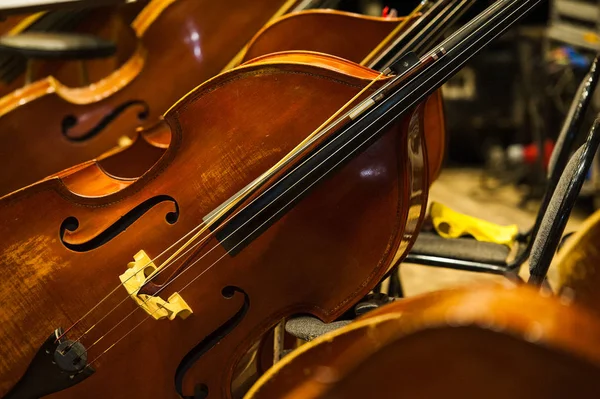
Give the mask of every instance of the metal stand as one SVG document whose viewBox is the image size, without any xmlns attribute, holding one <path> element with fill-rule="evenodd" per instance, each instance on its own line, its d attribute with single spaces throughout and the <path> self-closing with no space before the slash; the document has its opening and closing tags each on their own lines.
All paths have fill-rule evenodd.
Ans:
<svg viewBox="0 0 600 399">
<path fill-rule="evenodd" d="M 517 274 L 522 264 L 530 258 L 533 246 L 537 239 L 543 222 L 550 223 L 544 219 L 548 217 L 548 210 L 558 185 L 572 153 L 574 142 L 580 132 L 585 113 L 589 106 L 600 76 L 600 58 L 596 57 L 589 72 L 579 88 L 561 132 L 549 165 L 548 185 L 534 224 L 530 230 L 516 239 L 520 248 L 514 260 L 500 264 L 493 262 L 475 262 L 468 260 L 448 257 L 409 253 L 404 262 L 439 267 L 470 271 L 505 275 L 512 278 Z M 535 274 L 533 282 L 540 283 L 539 279 L 544 279 L 551 259 L 560 241 L 566 221 L 581 187 L 574 180 L 563 200 L 562 211 L 555 220 L 551 220 L 552 228 L 548 231 L 543 232 L 553 236 L 550 240 L 541 265 L 534 268 Z M 593 138 L 598 130 L 595 124 L 591 132 L 582 157 L 579 163 L 580 167 L 576 178 L 584 178 L 592 162 L 588 157 L 594 158 L 589 152 L 595 146 Z"/>
</svg>

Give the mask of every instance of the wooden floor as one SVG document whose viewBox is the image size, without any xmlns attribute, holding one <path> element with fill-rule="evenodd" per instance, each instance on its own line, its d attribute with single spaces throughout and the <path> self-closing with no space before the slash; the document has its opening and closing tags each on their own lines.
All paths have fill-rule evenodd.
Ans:
<svg viewBox="0 0 600 399">
<path fill-rule="evenodd" d="M 503 225 L 517 224 L 521 231 L 525 231 L 533 224 L 537 211 L 538 203 L 531 203 L 528 209 L 520 209 L 518 205 L 522 195 L 515 187 L 504 187 L 493 192 L 483 189 L 480 184 L 481 171 L 473 169 L 446 169 L 431 188 L 430 199 L 444 204 L 457 211 Z M 504 277 L 477 273 L 457 271 L 409 264 L 401 266 L 401 276 L 406 297 L 443 288 L 465 285 L 488 281 L 504 281 Z M 575 230 L 587 216 L 586 211 L 575 209 L 569 221 L 566 232 Z M 549 275 L 551 285 L 556 282 L 556 271 L 551 269 Z M 527 275 L 527 268 L 523 267 L 521 274 L 525 279 Z"/>
</svg>

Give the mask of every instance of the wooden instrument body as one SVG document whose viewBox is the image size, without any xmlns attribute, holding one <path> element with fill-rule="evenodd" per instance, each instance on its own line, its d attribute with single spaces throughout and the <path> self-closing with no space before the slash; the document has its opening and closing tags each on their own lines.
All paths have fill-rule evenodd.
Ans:
<svg viewBox="0 0 600 399">
<path fill-rule="evenodd" d="M 76 33 L 92 34 L 101 38 L 115 42 L 117 46 L 117 52 L 112 57 L 84 61 L 87 78 L 91 81 L 97 81 L 106 77 L 126 62 L 133 53 L 137 44 L 137 37 L 130 24 L 148 1 L 144 1 L 118 7 L 100 7 L 90 11 L 89 14 L 85 15 L 72 31 Z M 31 77 L 34 81 L 51 75 L 66 86 L 73 87 L 85 85 L 82 81 L 81 67 L 79 61 L 49 60 L 35 60 L 32 65 Z M 33 25 L 26 19 L 33 16 L 19 16 L 10 16 L 0 24 L 0 35 L 9 34 L 12 30 L 27 31 L 27 27 Z M 21 73 L 14 80 L 7 82 L 0 80 L 0 97 L 25 87 L 25 73 Z"/>
<path fill-rule="evenodd" d="M 558 270 L 559 276 L 558 289 L 566 296 L 571 298 L 576 302 L 587 307 L 600 315 L 600 293 L 598 287 L 600 287 L 600 252 L 598 244 L 600 240 L 600 212 L 597 211 L 585 221 L 573 235 L 567 239 L 560 249 L 553 263 Z"/>
<path fill-rule="evenodd" d="M 254 37 L 245 50 L 242 60 L 249 63 L 252 58 L 259 58 L 271 53 L 292 50 L 316 51 L 337 56 L 358 63 L 366 57 L 376 44 L 385 39 L 398 24 L 402 22 L 403 18 L 384 19 L 331 10 L 310 10 L 286 15 L 267 25 Z M 146 171 L 160 158 L 170 139 L 168 131 L 162 122 L 149 129 L 140 130 L 135 136 L 130 145 L 109 151 L 98 158 L 98 164 L 106 173 L 116 178 L 134 179 L 140 176 Z M 445 143 L 445 123 L 441 93 L 437 91 L 427 101 L 425 107 L 425 135 L 428 151 L 430 182 L 434 181 L 440 173 L 444 155 Z M 293 34 L 286 31 L 299 26 L 303 27 Z M 81 180 L 82 174 L 72 179 Z M 307 36 L 300 32 L 311 32 Z M 288 41 L 291 36 L 294 40 Z"/>
<path fill-rule="evenodd" d="M 331 10 L 310 10 L 301 12 L 287 14 L 268 24 L 255 35 L 246 48 L 243 60 L 247 61 L 277 51 L 304 50 L 329 54 L 359 63 L 366 59 L 377 45 L 386 39 L 399 24 L 401 20 L 396 18 L 391 19 L 371 17 Z M 438 178 L 442 166 L 446 143 L 445 121 L 441 89 L 431 95 L 425 104 L 425 137 L 427 148 L 430 178 L 431 183 Z"/>
<path fill-rule="evenodd" d="M 533 290 L 525 287 L 482 287 L 441 291 L 401 300 L 377 309 L 351 324 L 308 343 L 286 357 L 266 373 L 248 393 L 244 399 L 275 399 L 358 398 L 374 396 L 399 396 L 428 398 L 447 397 L 533 398 L 587 396 L 599 389 L 600 364 L 599 323 L 592 315 L 553 298 L 543 297 Z"/>
<path fill-rule="evenodd" d="M 138 47 L 132 56 L 123 66 L 106 78 L 86 87 L 68 88 L 52 77 L 39 81 L 0 99 L 0 136 L 4 143 L 0 154 L 3 164 L 0 180 L 0 196 L 64 169 L 93 158 L 114 147 L 121 136 L 134 134 L 136 128 L 142 124 L 153 125 L 170 106 L 194 87 L 218 73 L 240 50 L 256 31 L 270 19 L 286 1 L 280 0 L 219 2 L 190 0 L 154 0 L 140 13 L 132 25 L 139 38 Z"/>
<path fill-rule="evenodd" d="M 285 15 L 268 24 L 253 37 L 244 52 L 242 62 L 250 62 L 254 59 L 276 52 L 300 50 L 318 52 L 332 55 L 359 63 L 402 22 L 404 18 L 379 18 L 332 10 L 310 10 Z M 119 151 L 118 156 L 104 155 L 100 163 L 109 174 L 117 177 L 134 178 L 139 176 L 160 157 L 161 151 L 152 148 L 165 148 L 165 133 L 158 133 L 162 137 L 157 141 L 154 132 L 145 132 L 135 138 L 130 148 Z M 440 173 L 443 160 L 446 140 L 444 112 L 441 91 L 436 91 L 427 101 L 425 107 L 425 138 L 427 143 L 430 178 L 430 182 L 434 181 Z M 136 165 L 132 165 L 130 158 L 135 160 Z"/>
<path fill-rule="evenodd" d="M 0 233 L 4 238 L 0 254 L 1 297 L 5 298 L 0 320 L 0 337 L 11 345 L 2 345 L 0 396 L 19 379 L 40 344 L 58 327 L 67 328 L 115 288 L 133 255 L 142 249 L 153 258 L 201 222 L 202 218 L 269 168 L 377 76 L 372 71 L 333 57 L 295 54 L 279 56 L 220 75 L 191 92 L 165 115 L 173 138 L 163 157 L 147 174 L 109 195 L 100 197 L 71 191 L 68 177 L 48 179 L 2 198 L 0 210 Z M 139 308 L 130 318 L 125 317 L 137 307 L 122 287 L 68 333 L 74 340 L 125 298 L 124 302 L 81 341 L 88 346 L 119 322 L 123 323 L 88 351 L 89 359 L 94 359 L 119 338 L 124 339 L 94 363 L 96 373 L 78 385 L 50 397 L 126 398 L 137 397 L 175 398 L 174 375 L 183 358 L 194 349 L 203 353 L 183 376 L 183 394 L 190 395 L 199 384 L 206 384 L 212 398 L 229 397 L 233 369 L 245 351 L 281 318 L 293 313 L 310 313 L 330 322 L 366 294 L 410 247 L 423 217 L 427 194 L 427 166 L 422 134 L 422 107 L 391 128 L 385 136 L 329 178 L 316 185 L 311 193 L 240 253 L 229 257 L 213 236 L 185 264 L 204 256 L 201 262 L 177 278 L 160 296 L 164 298 L 178 291 L 194 312 L 187 320 L 152 320 Z M 132 217 L 132 209 L 138 209 L 145 203 L 144 211 Z M 215 347 L 205 341 L 217 337 L 221 339 Z M 202 272 L 202 276 L 185 289 L 185 285 Z M 111 228 L 120 234 L 106 238 Z M 131 335 L 125 333 L 144 321 Z M 97 179 L 99 187 L 107 182 Z"/>
</svg>

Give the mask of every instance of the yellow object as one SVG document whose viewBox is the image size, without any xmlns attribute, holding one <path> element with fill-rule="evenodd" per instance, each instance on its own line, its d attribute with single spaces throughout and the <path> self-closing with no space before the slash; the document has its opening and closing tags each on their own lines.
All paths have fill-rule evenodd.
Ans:
<svg viewBox="0 0 600 399">
<path fill-rule="evenodd" d="M 437 202 L 432 202 L 430 210 L 430 214 L 435 229 L 440 236 L 444 238 L 458 238 L 462 236 L 470 235 L 479 241 L 490 242 L 505 245 L 511 247 L 515 240 L 518 234 L 518 225 L 503 226 L 457 212 Z"/>
<path fill-rule="evenodd" d="M 584 34 L 583 39 L 587 42 L 591 44 L 596 44 L 600 43 L 600 36 L 593 32 L 588 32 Z"/>
<path fill-rule="evenodd" d="M 39 20 L 42 16 L 46 14 L 45 12 L 38 12 L 27 17 L 22 20 L 5 34 L 10 36 L 15 35 L 21 33 L 31 26 L 35 22 Z"/>
<path fill-rule="evenodd" d="M 128 270 L 119 277 L 123 285 L 133 300 L 152 317 L 157 320 L 167 318 L 172 321 L 178 316 L 183 319 L 187 318 L 193 311 L 178 293 L 173 293 L 166 301 L 157 296 L 152 296 L 144 294 L 138 295 L 140 289 L 151 275 L 155 272 L 157 267 L 143 250 L 137 253 L 134 257 L 135 261 L 128 264 Z"/>
</svg>

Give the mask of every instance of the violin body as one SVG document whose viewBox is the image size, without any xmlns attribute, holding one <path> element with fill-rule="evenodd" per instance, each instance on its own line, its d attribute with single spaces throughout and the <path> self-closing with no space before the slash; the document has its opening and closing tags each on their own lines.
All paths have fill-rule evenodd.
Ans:
<svg viewBox="0 0 600 399">
<path fill-rule="evenodd" d="M 132 56 L 118 69 L 107 77 L 85 87 L 70 88 L 51 77 L 35 82 L 0 99 L 0 136 L 4 142 L 0 155 L 3 161 L 0 177 L 0 196 L 69 167 L 96 157 L 114 147 L 121 136 L 133 136 L 137 126 L 152 126 L 170 106 L 195 86 L 218 73 L 240 50 L 253 34 L 286 4 L 291 3 L 283 0 L 221 2 L 189 0 L 154 0 L 137 16 L 132 26 L 138 38 L 138 44 Z"/>
<path fill-rule="evenodd" d="M 281 318 L 294 313 L 308 313 L 331 322 L 370 291 L 411 246 L 423 217 L 427 196 L 428 176 L 421 106 L 390 128 L 384 136 L 330 177 L 318 183 L 307 196 L 238 253 L 230 254 L 214 234 L 180 261 L 191 269 L 169 278 L 158 277 L 157 285 L 170 283 L 159 296 L 165 299 L 177 291 L 193 312 L 186 318 L 154 320 L 121 287 L 104 299 L 120 283 L 119 279 L 140 249 L 153 259 L 200 223 L 204 217 L 267 170 L 370 83 L 369 94 L 388 78 L 372 82 L 379 74 L 341 59 L 318 54 L 284 53 L 223 73 L 195 89 L 168 111 L 164 118 L 171 131 L 171 143 L 159 161 L 143 176 L 125 184 L 106 175 L 92 162 L 66 175 L 44 180 L 0 199 L 0 233 L 4 238 L 0 255 L 1 295 L 5 300 L 0 320 L 0 338 L 14 344 L 1 346 L 0 395 L 4 395 L 19 380 L 41 344 L 58 328 L 68 329 L 68 338 L 74 340 L 94 325 L 81 341 L 96 372 L 80 383 L 49 397 L 123 398 L 142 397 L 174 398 L 208 391 L 211 398 L 229 398 L 234 367 L 247 350 Z M 95 175 L 94 184 L 77 186 L 72 179 L 79 174 Z"/>
<path fill-rule="evenodd" d="M 369 397 L 375 393 L 379 396 L 433 398 L 446 397 L 533 398 L 591 396 L 599 390 L 600 362 L 600 326 L 594 316 L 574 306 L 565 305 L 555 298 L 543 297 L 533 289 L 524 287 L 483 286 L 433 292 L 391 303 L 369 313 L 350 324 L 305 344 L 268 370 L 246 395 L 244 399 L 323 399 L 342 398 L 349 399 Z"/>
</svg>

